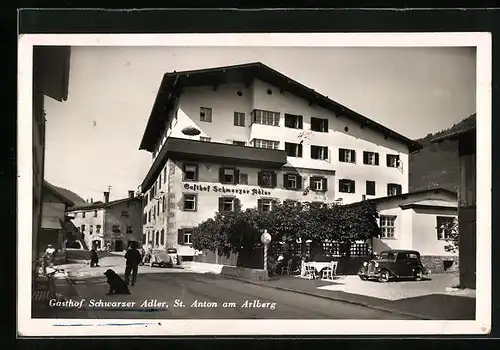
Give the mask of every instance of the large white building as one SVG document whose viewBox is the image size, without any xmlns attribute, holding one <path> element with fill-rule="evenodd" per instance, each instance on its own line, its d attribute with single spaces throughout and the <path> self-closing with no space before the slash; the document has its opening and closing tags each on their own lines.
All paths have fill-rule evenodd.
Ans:
<svg viewBox="0 0 500 350">
<path fill-rule="evenodd" d="M 200 70 L 168 73 L 164 76 L 139 148 L 152 153 L 152 164 L 141 186 L 141 191 L 144 195 L 144 242 L 152 242 L 155 247 L 177 247 L 181 256 L 192 256 L 194 252 L 190 245 L 191 229 L 220 210 L 233 210 L 237 204 L 244 208 L 257 207 L 261 210 L 270 210 L 274 199 L 321 202 L 339 201 L 345 204 L 367 199 L 399 194 L 408 192 L 408 154 L 421 148 L 419 144 L 343 106 L 261 63 L 251 63 L 242 65 Z"/>
</svg>

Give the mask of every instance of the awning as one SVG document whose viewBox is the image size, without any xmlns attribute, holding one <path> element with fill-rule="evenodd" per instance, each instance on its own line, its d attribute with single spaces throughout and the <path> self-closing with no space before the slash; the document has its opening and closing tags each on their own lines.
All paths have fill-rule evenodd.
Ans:
<svg viewBox="0 0 500 350">
<path fill-rule="evenodd" d="M 42 219 L 42 223 L 41 228 L 44 229 L 50 229 L 59 230 L 62 228 L 61 223 L 59 218 L 53 217 L 45 217 L 43 218 Z"/>
</svg>

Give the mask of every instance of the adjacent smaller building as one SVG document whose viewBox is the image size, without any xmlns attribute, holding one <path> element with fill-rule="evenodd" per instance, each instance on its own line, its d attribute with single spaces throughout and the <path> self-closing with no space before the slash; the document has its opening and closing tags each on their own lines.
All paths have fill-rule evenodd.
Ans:
<svg viewBox="0 0 500 350">
<path fill-rule="evenodd" d="M 142 234 L 142 211 L 141 200 L 135 196 L 135 192 L 131 190 L 128 198 L 109 201 L 109 192 L 104 192 L 104 202 L 100 201 L 77 206 L 70 208 L 67 212 L 70 217 L 73 224 L 77 227 L 78 231 L 77 239 L 84 241 L 88 247 L 96 246 L 97 249 L 104 250 L 109 243 L 112 251 L 121 251 L 126 249 L 132 241 L 140 241 Z"/>
<path fill-rule="evenodd" d="M 457 217 L 457 193 L 439 188 L 434 189 L 424 190 L 393 196 L 379 198 L 368 200 L 377 206 L 380 215 L 379 224 L 381 231 L 381 238 L 374 238 L 372 244 L 373 252 L 378 253 L 387 249 L 408 249 L 420 251 L 423 264 L 434 273 L 457 270 L 458 266 L 458 257 L 445 249 L 449 233 L 447 228 Z"/>
</svg>

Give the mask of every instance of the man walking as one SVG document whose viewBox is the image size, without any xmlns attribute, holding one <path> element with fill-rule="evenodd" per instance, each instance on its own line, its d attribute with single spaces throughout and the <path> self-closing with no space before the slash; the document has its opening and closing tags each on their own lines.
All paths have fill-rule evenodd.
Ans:
<svg viewBox="0 0 500 350">
<path fill-rule="evenodd" d="M 140 252 L 137 249 L 137 242 L 133 242 L 130 246 L 125 255 L 126 262 L 125 275 L 125 283 L 129 286 L 130 277 L 131 272 L 132 274 L 131 281 L 131 285 L 134 286 L 137 278 L 138 267 L 142 259 Z"/>
</svg>

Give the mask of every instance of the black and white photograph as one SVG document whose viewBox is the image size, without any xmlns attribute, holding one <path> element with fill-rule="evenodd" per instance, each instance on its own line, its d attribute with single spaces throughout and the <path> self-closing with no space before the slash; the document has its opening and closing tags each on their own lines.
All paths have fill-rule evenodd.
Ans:
<svg viewBox="0 0 500 350">
<path fill-rule="evenodd" d="M 469 334 L 489 332 L 491 312 L 491 250 L 490 201 L 491 45 L 489 35 L 449 33 L 399 34 L 302 34 L 78 35 L 24 35 L 19 41 L 19 158 L 18 221 L 18 326 L 21 334 L 43 336 L 61 335 L 182 334 Z"/>
</svg>

